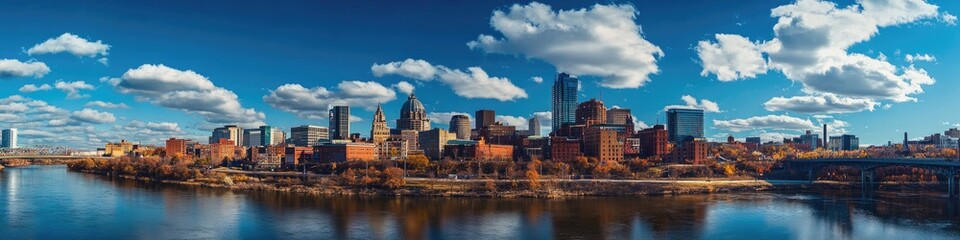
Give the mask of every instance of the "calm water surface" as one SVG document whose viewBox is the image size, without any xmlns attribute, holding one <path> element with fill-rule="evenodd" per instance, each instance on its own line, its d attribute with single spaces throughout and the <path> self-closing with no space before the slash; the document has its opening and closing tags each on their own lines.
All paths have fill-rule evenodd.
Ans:
<svg viewBox="0 0 960 240">
<path fill-rule="evenodd" d="M 23 168 L 8 168 L 0 173 L 0 239 L 901 239 L 960 239 L 960 212 L 957 201 L 934 196 L 910 194 L 873 194 L 867 197 L 860 193 L 816 192 L 702 195 L 667 197 L 586 198 L 551 200 L 533 199 L 400 198 L 319 197 L 269 192 L 235 192 L 213 189 L 144 183 L 69 172 L 62 166 L 32 166 Z"/>
</svg>

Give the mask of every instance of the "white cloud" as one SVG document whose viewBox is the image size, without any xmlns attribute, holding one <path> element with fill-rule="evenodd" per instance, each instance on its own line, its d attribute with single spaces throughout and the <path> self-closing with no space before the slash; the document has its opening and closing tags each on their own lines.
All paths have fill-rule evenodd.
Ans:
<svg viewBox="0 0 960 240">
<path fill-rule="evenodd" d="M 904 59 L 908 62 L 913 63 L 918 61 L 935 62 L 937 60 L 935 56 L 928 54 L 918 54 L 920 53 L 912 55 L 910 54 L 906 54 Z"/>
<path fill-rule="evenodd" d="M 376 77 L 381 77 L 385 75 L 398 75 L 411 78 L 422 81 L 430 81 L 436 79 L 452 88 L 456 95 L 467 98 L 473 98 L 494 99 L 502 101 L 509 101 L 527 97 L 527 93 L 522 89 L 513 84 L 509 79 L 489 76 L 484 70 L 479 67 L 469 67 L 466 73 L 458 69 L 453 69 L 440 65 L 433 65 L 426 61 L 422 60 L 407 59 L 401 62 L 392 62 L 384 64 L 375 64 L 370 67 Z"/>
<path fill-rule="evenodd" d="M 946 11 L 945 11 L 941 14 L 940 15 L 940 20 L 948 25 L 954 26 L 957 25 L 957 16 L 953 15 Z"/>
<path fill-rule="evenodd" d="M 665 111 L 672 108 L 691 109 L 699 109 L 709 113 L 717 113 L 722 112 L 717 103 L 706 99 L 702 99 L 698 101 L 696 98 L 689 95 L 685 95 L 680 98 L 684 101 L 685 105 L 669 105 L 664 108 L 664 112 Z"/>
<path fill-rule="evenodd" d="M 321 119 L 327 117 L 329 109 L 333 106 L 343 105 L 362 108 L 371 111 L 375 110 L 377 105 L 384 102 L 388 102 L 396 98 L 396 94 L 393 90 L 373 81 L 343 81 L 337 85 L 339 92 L 334 92 L 322 87 L 306 88 L 298 84 L 284 84 L 263 97 L 264 101 L 274 107 L 297 115 L 302 118 L 309 119 Z"/>
<path fill-rule="evenodd" d="M 94 86 L 86 83 L 83 81 L 66 82 L 62 81 L 57 81 L 54 86 L 55 88 L 60 90 L 67 94 L 67 99 L 76 99 L 90 97 L 86 94 L 80 94 L 79 91 L 82 90 L 90 90 L 94 89 Z"/>
<path fill-rule="evenodd" d="M 21 92 L 27 93 L 39 91 L 44 91 L 52 89 L 52 86 L 48 84 L 43 84 L 39 86 L 32 84 L 25 84 L 18 90 Z"/>
<path fill-rule="evenodd" d="M 71 114 L 70 118 L 78 121 L 95 124 L 111 123 L 116 121 L 116 119 L 112 113 L 106 112 L 102 112 L 88 108 L 79 111 L 75 111 Z"/>
<path fill-rule="evenodd" d="M 533 76 L 535 77 L 531 77 L 531 80 L 534 82 L 539 84 L 543 82 L 544 80 L 543 78 L 538 76 Z"/>
<path fill-rule="evenodd" d="M 468 113 L 458 112 L 431 112 L 426 114 L 431 123 L 443 125 L 449 125 L 451 118 L 456 115 L 464 115 L 469 117 L 472 127 L 474 122 L 472 115 Z"/>
<path fill-rule="evenodd" d="M 503 36 L 499 38 L 481 33 L 476 40 L 466 43 L 472 49 L 480 49 L 488 53 L 521 54 L 529 58 L 541 59 L 557 67 L 558 71 L 581 75 L 597 76 L 603 78 L 599 85 L 610 88 L 639 88 L 650 80 L 650 75 L 658 73 L 657 59 L 665 55 L 660 48 L 646 40 L 641 34 L 641 28 L 636 22 L 636 9 L 631 5 L 605 5 L 597 4 L 588 9 L 563 10 L 555 11 L 548 5 L 536 2 L 525 5 L 513 4 L 507 12 L 500 10 L 494 11 L 490 21 L 491 26 Z"/>
<path fill-rule="evenodd" d="M 392 86 L 398 90 L 396 91 L 398 91 L 405 94 L 406 95 L 412 94 L 414 92 L 415 88 L 413 85 L 408 82 L 404 81 L 402 81 L 395 84 Z"/>
<path fill-rule="evenodd" d="M 93 101 L 85 104 L 86 107 L 96 107 L 112 109 L 123 108 L 130 108 L 124 103 L 116 103 L 100 101 Z"/>
<path fill-rule="evenodd" d="M 73 34 L 69 33 L 65 33 L 56 38 L 48 39 L 42 43 L 37 44 L 27 50 L 27 53 L 31 55 L 40 54 L 50 54 L 66 52 L 79 57 L 87 57 L 106 56 L 111 46 L 104 43 L 100 40 L 93 42 Z M 102 63 L 106 61 L 105 57 Z"/>
<path fill-rule="evenodd" d="M 813 124 L 810 120 L 783 115 L 768 115 L 766 116 L 756 116 L 745 119 L 717 120 L 713 120 L 714 126 L 719 129 L 727 130 L 737 132 L 752 130 L 768 129 L 777 130 L 795 130 L 800 131 L 817 129 L 817 126 Z"/>
<path fill-rule="evenodd" d="M 257 126 L 262 125 L 266 115 L 251 108 L 243 108 L 237 95 L 231 91 L 216 86 L 207 78 L 191 70 L 180 70 L 161 65 L 144 64 L 135 69 L 130 69 L 118 80 L 106 80 L 114 83 L 119 92 L 138 95 L 138 99 L 149 101 L 157 105 L 199 115 L 205 118 L 207 122 L 215 124 L 239 124 L 243 126 Z"/>
<path fill-rule="evenodd" d="M 833 114 L 838 113 L 849 113 L 865 111 L 873 111 L 879 103 L 869 98 L 856 98 L 840 97 L 833 94 L 822 94 L 824 95 L 804 96 L 796 96 L 788 98 L 782 97 L 775 97 L 767 101 L 764 105 L 765 109 L 769 111 L 789 111 L 812 114 L 821 113 Z"/>
<path fill-rule="evenodd" d="M 529 122 L 527 118 L 520 116 L 498 115 L 495 117 L 496 121 L 497 121 L 505 125 L 511 126 L 515 126 L 517 130 L 527 130 L 529 127 Z"/>
<path fill-rule="evenodd" d="M 45 63 L 31 60 L 27 62 L 23 62 L 13 59 L 0 59 L 0 78 L 17 77 L 29 77 L 40 78 L 49 73 L 50 69 Z"/>
<path fill-rule="evenodd" d="M 898 67 L 891 64 L 882 56 L 874 58 L 858 53 L 849 53 L 848 49 L 855 44 L 867 41 L 878 34 L 880 28 L 899 25 L 944 16 L 936 11 L 938 7 L 930 4 L 923 0 L 863 0 L 847 7 L 838 7 L 835 3 L 817 0 L 800 0 L 794 3 L 777 7 L 771 11 L 771 16 L 778 18 L 777 24 L 773 27 L 775 38 L 756 47 L 767 55 L 768 68 L 780 71 L 789 79 L 802 83 L 804 92 L 811 94 L 835 94 L 840 97 L 857 98 L 869 98 L 875 100 L 891 100 L 899 102 L 917 100 L 912 96 L 923 92 L 922 86 L 934 84 L 933 78 L 929 77 L 925 70 L 912 67 Z M 750 60 L 742 65 L 730 69 L 759 69 Z M 740 74 L 739 77 L 751 78 L 752 74 Z M 713 72 L 706 64 L 704 71 Z M 759 71 L 748 71 L 748 73 L 764 73 Z M 710 59 L 700 59 L 706 63 Z M 733 56 L 737 53 L 725 53 Z"/>
<path fill-rule="evenodd" d="M 733 81 L 748 78 L 752 78 L 767 71 L 767 64 L 758 45 L 752 42 L 747 38 L 738 35 L 722 34 L 716 34 L 717 43 L 713 43 L 708 41 L 700 41 L 696 49 L 698 55 L 702 62 L 703 69 L 700 75 L 705 77 L 712 73 L 721 81 Z"/>
<path fill-rule="evenodd" d="M 649 128 L 650 126 L 644 122 L 638 119 L 635 115 L 631 115 L 633 121 L 634 127 L 634 129 L 638 130 L 641 129 Z"/>
<path fill-rule="evenodd" d="M 800 135 L 778 132 L 762 132 L 759 134 L 759 138 L 760 136 L 762 142 L 771 142 L 769 141 L 778 142 L 783 142 L 783 139 L 787 138 L 790 139 L 794 138 L 799 136 Z"/>
<path fill-rule="evenodd" d="M 10 103 L 6 103 L 0 104 L 0 112 L 13 113 L 21 113 L 26 111 L 30 109 L 27 105 L 27 104 L 20 102 L 8 102 Z"/>
</svg>

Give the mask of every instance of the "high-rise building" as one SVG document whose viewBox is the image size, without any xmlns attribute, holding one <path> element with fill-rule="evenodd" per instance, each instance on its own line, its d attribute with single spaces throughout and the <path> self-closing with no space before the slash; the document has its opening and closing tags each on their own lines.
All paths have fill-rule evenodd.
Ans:
<svg viewBox="0 0 960 240">
<path fill-rule="evenodd" d="M 386 118 L 381 106 L 378 104 L 372 123 L 370 138 L 372 143 L 380 143 L 384 142 L 389 138 L 390 134 L 390 130 L 386 122 Z"/>
<path fill-rule="evenodd" d="M 336 139 L 340 140 L 349 138 L 350 130 L 350 110 L 349 106 L 335 106 L 329 110 L 329 131 L 330 139 Z"/>
<path fill-rule="evenodd" d="M 489 110 L 483 109 L 475 112 L 475 120 L 476 120 L 475 124 L 476 124 L 475 128 L 478 129 L 482 129 L 482 128 L 487 126 L 492 125 L 496 122 L 495 117 L 495 111 L 493 110 Z"/>
<path fill-rule="evenodd" d="M 558 131 L 563 124 L 572 124 L 576 122 L 576 118 L 575 114 L 578 103 L 578 96 L 579 80 L 565 73 L 559 73 L 554 83 L 552 90 L 552 131 Z"/>
<path fill-rule="evenodd" d="M 8 129 L 5 129 L 1 131 L 0 132 L 0 143 L 0 147 L 10 149 L 14 148 L 18 148 L 17 142 L 18 132 L 16 128 L 12 128 Z"/>
<path fill-rule="evenodd" d="M 805 134 L 800 136 L 799 138 L 799 142 L 796 142 L 802 145 L 807 145 L 807 148 L 803 150 L 814 150 L 818 148 L 821 144 L 821 142 L 818 134 L 812 134 L 812 132 L 808 130 Z"/>
<path fill-rule="evenodd" d="M 944 132 L 944 135 L 954 138 L 960 138 L 960 129 L 956 128 L 950 128 Z"/>
<path fill-rule="evenodd" d="M 470 139 L 471 135 L 470 122 L 469 116 L 460 114 L 452 116 L 450 121 L 449 128 L 450 132 L 456 133 L 456 139 L 466 140 Z"/>
<path fill-rule="evenodd" d="M 746 137 L 745 140 L 746 143 L 750 143 L 755 144 L 758 146 L 762 144 L 762 141 L 760 137 Z"/>
<path fill-rule="evenodd" d="M 436 161 L 441 159 L 444 146 L 448 141 L 456 139 L 456 134 L 437 128 L 431 130 L 419 132 L 418 140 L 421 149 L 428 158 Z"/>
<path fill-rule="evenodd" d="M 667 123 L 668 136 L 671 142 L 678 144 L 691 138 L 704 138 L 704 114 L 703 110 L 697 109 L 672 108 L 667 110 Z"/>
<path fill-rule="evenodd" d="M 247 129 L 243 130 L 243 146 L 246 147 L 262 146 L 263 145 L 261 141 L 261 132 L 259 128 L 255 129 Z"/>
<path fill-rule="evenodd" d="M 182 158 L 187 155 L 187 144 L 190 140 L 182 139 L 171 138 L 165 141 L 165 151 L 166 157 L 171 158 Z"/>
<path fill-rule="evenodd" d="M 219 139 L 227 139 L 233 141 L 238 146 L 243 143 L 243 129 L 235 125 L 227 125 L 227 126 L 216 128 L 213 130 L 210 138 L 208 143 L 210 144 L 219 143 Z"/>
<path fill-rule="evenodd" d="M 541 126 L 539 117 L 535 116 L 534 116 L 529 119 L 528 126 L 528 131 L 530 136 L 540 136 Z"/>
<path fill-rule="evenodd" d="M 598 124 L 602 124 L 606 123 L 606 114 L 607 110 L 606 110 L 602 101 L 595 99 L 590 100 L 582 103 L 577 107 L 575 115 L 576 119 L 576 124 L 583 125 L 587 127 Z"/>
<path fill-rule="evenodd" d="M 397 121 L 397 129 L 404 130 L 425 131 L 430 129 L 430 123 L 424 106 L 416 97 L 412 92 L 406 102 L 402 105 L 399 118 Z"/>
<path fill-rule="evenodd" d="M 585 130 L 583 138 L 583 154 L 586 156 L 593 157 L 602 162 L 605 161 L 619 161 L 623 160 L 624 151 L 623 150 L 623 143 L 619 140 L 617 131 L 609 129 L 590 127 Z"/>
<path fill-rule="evenodd" d="M 606 123 L 611 124 L 625 125 L 632 124 L 632 118 L 630 109 L 618 108 L 614 108 L 607 110 L 606 115 L 607 120 Z"/>
<path fill-rule="evenodd" d="M 304 125 L 300 126 L 291 128 L 291 143 L 297 146 L 312 146 L 316 145 L 323 139 L 329 139 L 329 130 L 323 127 L 310 125 Z"/>
<path fill-rule="evenodd" d="M 830 137 L 830 145 L 831 149 L 837 151 L 841 150 L 846 151 L 855 150 L 859 149 L 859 139 L 855 135 L 846 134 L 839 136 Z"/>
<path fill-rule="evenodd" d="M 260 132 L 260 144 L 263 146 L 271 146 L 283 144 L 285 140 L 285 133 L 279 128 L 268 126 L 262 126 L 259 128 Z"/>
</svg>

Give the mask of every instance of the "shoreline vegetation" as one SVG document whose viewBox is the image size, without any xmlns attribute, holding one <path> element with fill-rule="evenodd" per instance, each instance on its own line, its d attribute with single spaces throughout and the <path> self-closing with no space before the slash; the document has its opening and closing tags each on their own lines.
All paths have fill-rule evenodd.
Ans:
<svg viewBox="0 0 960 240">
<path fill-rule="evenodd" d="M 827 189 L 858 189 L 858 182 L 783 180 L 759 180 L 741 177 L 662 179 L 592 179 L 542 178 L 528 174 L 526 179 L 495 179 L 491 178 L 459 179 L 404 177 L 403 169 L 389 166 L 381 171 L 372 168 L 356 170 L 349 168 L 338 175 L 302 174 L 294 172 L 258 172 L 236 171 L 225 168 L 203 169 L 192 167 L 190 161 L 162 160 L 155 158 L 120 158 L 115 160 L 93 159 L 75 160 L 67 162 L 68 169 L 77 172 L 141 181 L 246 191 L 270 191 L 300 193 L 318 195 L 401 196 L 448 197 L 478 197 L 505 198 L 524 197 L 547 198 L 582 196 L 634 196 L 748 192 L 790 190 Z M 904 189 L 904 183 L 887 183 L 888 187 Z M 931 187 L 937 184 L 920 182 L 912 186 Z"/>
</svg>

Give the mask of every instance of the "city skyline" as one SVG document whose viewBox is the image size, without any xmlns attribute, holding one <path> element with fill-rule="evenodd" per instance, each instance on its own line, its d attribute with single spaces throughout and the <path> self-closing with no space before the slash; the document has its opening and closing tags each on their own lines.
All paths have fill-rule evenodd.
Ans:
<svg viewBox="0 0 960 240">
<path fill-rule="evenodd" d="M 13 23 L 0 47 L 0 97 L 0 128 L 18 128 L 20 146 L 43 144 L 91 148 L 122 139 L 160 144 L 169 137 L 206 140 L 214 128 L 236 124 L 250 130 L 264 124 L 289 132 L 292 127 L 304 125 L 327 126 L 328 109 L 337 105 L 350 106 L 350 132 L 369 136 L 375 109 L 382 104 L 388 127 L 396 128 L 402 103 L 411 91 L 422 101 L 432 127 L 447 129 L 452 116 L 460 113 L 472 117 L 478 109 L 496 110 L 496 120 L 526 131 L 530 117 L 541 118 L 542 133 L 550 133 L 551 87 L 559 72 L 570 72 L 580 79 L 578 104 L 596 97 L 609 107 L 629 108 L 638 130 L 665 121 L 667 107 L 696 108 L 704 111 L 704 137 L 717 142 L 732 134 L 740 139 L 758 135 L 766 141 L 799 136 L 828 123 L 831 135 L 856 134 L 862 144 L 882 144 L 899 139 L 905 130 L 916 138 L 957 126 L 960 119 L 938 112 L 957 107 L 950 94 L 960 85 L 950 77 L 960 72 L 948 66 L 958 60 L 955 42 L 960 36 L 953 12 L 960 12 L 960 2 L 931 1 L 901 9 L 874 3 L 802 1 L 773 3 L 757 1 L 716 4 L 709 18 L 692 20 L 690 13 L 672 16 L 684 8 L 678 3 L 624 2 L 612 4 L 511 2 L 477 3 L 467 11 L 450 11 L 464 6 L 446 3 L 424 4 L 431 8 L 418 17 L 401 13 L 412 7 L 397 3 L 381 3 L 392 6 L 368 10 L 349 3 L 297 6 L 235 5 L 216 16 L 203 15 L 220 5 L 203 3 L 179 13 L 172 11 L 144 12 L 138 7 L 175 8 L 179 3 L 156 3 L 146 6 L 119 3 L 126 11 L 118 11 L 106 3 L 14 3 L 10 10 L 0 10 L 0 18 Z M 511 29 L 510 22 L 529 22 L 542 28 L 542 32 Z M 258 18 L 258 10 L 274 17 L 282 9 L 297 9 L 277 19 Z M 896 16 L 880 19 L 870 14 L 883 9 Z M 552 28 L 563 24 L 580 30 L 560 31 Z M 606 34 L 582 30 L 590 27 L 606 28 Z M 536 12 L 554 14 L 542 19 L 529 17 Z M 564 52 L 543 52 L 553 47 L 568 47 Z M 571 47 L 591 43 L 593 51 Z M 124 18 L 120 25 L 111 19 Z"/>
</svg>

